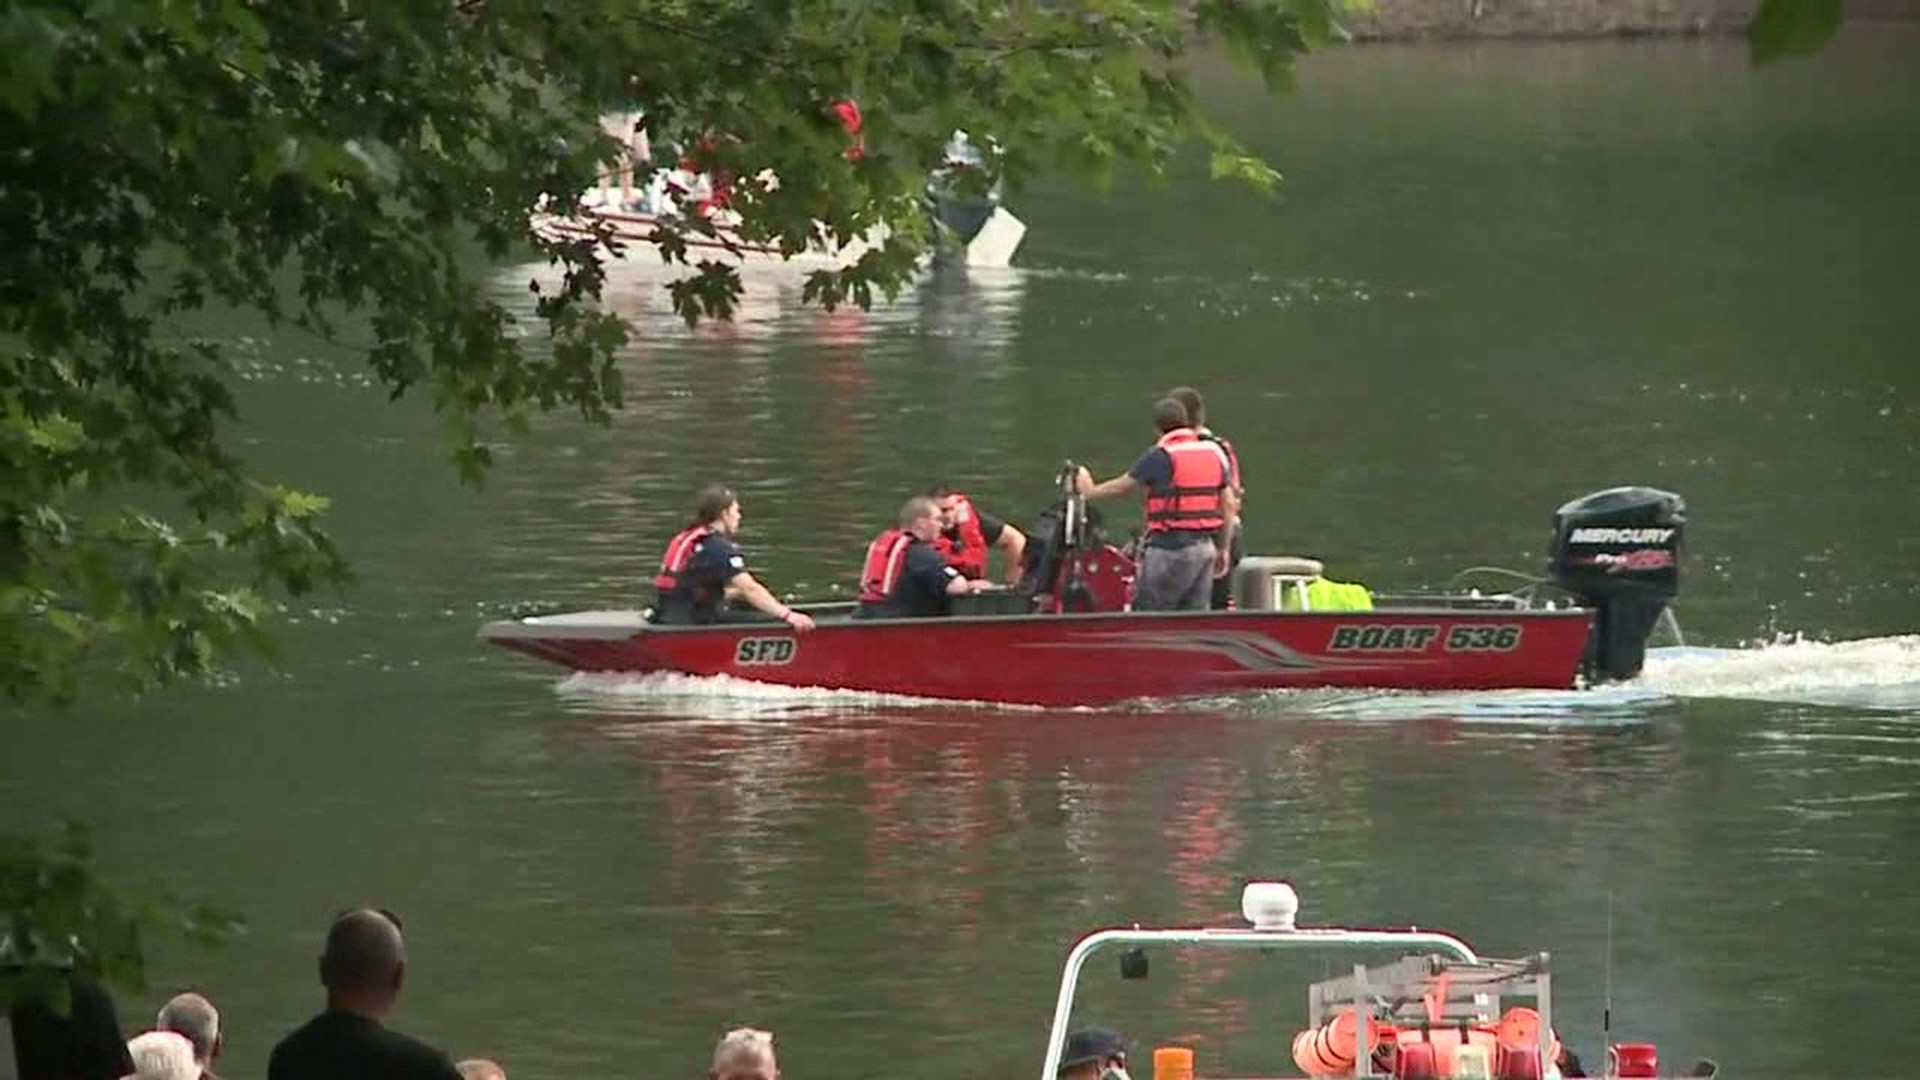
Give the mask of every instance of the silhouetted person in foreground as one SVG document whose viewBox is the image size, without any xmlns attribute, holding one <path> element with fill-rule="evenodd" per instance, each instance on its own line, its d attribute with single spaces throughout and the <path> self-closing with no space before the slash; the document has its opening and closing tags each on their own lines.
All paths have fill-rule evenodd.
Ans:
<svg viewBox="0 0 1920 1080">
<path fill-rule="evenodd" d="M 463 1080 L 448 1055 L 382 1025 L 398 1000 L 405 974 L 405 949 L 398 922 L 388 914 L 362 908 L 339 916 L 329 929 L 318 971 L 327 992 L 327 1009 L 281 1041 L 271 1052 L 267 1080 Z"/>
<path fill-rule="evenodd" d="M 42 1002 L 17 1006 L 4 1015 L 9 1024 L 14 1060 L 0 1065 L 17 1068 L 20 1080 L 115 1080 L 134 1072 L 134 1063 L 120 1030 L 116 1008 L 110 995 L 95 980 L 72 971 L 66 975 L 71 1004 L 64 1017 Z M 18 968 L 0 968 L 0 974 L 17 975 Z"/>
</svg>

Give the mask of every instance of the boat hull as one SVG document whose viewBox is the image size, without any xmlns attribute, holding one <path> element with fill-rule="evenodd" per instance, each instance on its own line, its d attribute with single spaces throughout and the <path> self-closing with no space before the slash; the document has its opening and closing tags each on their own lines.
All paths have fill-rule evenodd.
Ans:
<svg viewBox="0 0 1920 1080">
<path fill-rule="evenodd" d="M 818 239 L 792 255 L 784 254 L 777 244 L 749 241 L 724 228 L 712 237 L 689 230 L 682 233 L 689 263 L 713 260 L 745 267 L 788 265 L 809 268 L 843 269 L 851 266 L 868 252 L 883 246 L 889 234 L 885 226 L 877 226 L 837 247 Z M 650 263 L 660 261 L 660 249 L 652 239 L 660 220 L 650 215 L 594 207 L 569 216 L 543 212 L 533 215 L 532 226 L 538 234 L 554 240 L 612 240 L 602 253 L 618 261 L 640 260 Z M 1026 233 L 1026 225 L 1003 208 L 997 208 L 972 240 L 941 260 L 942 264 L 984 269 L 1006 268 Z"/>
<path fill-rule="evenodd" d="M 1100 705 L 1128 699 L 1209 696 L 1261 690 L 1328 687 L 1428 690 L 1574 687 L 1592 618 L 1586 610 L 1461 610 L 1434 608 L 1337 613 L 1319 612 L 1116 613 L 961 617 L 942 619 L 853 621 L 823 617 L 816 631 L 800 635 L 777 623 L 653 627 L 636 612 L 586 612 L 494 622 L 482 629 L 484 640 L 580 671 L 728 676 L 762 683 L 1040 706 Z"/>
</svg>

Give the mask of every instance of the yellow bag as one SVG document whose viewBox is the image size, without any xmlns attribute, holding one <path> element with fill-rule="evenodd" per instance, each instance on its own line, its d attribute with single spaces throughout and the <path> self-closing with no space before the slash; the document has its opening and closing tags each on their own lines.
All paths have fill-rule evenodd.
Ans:
<svg viewBox="0 0 1920 1080">
<path fill-rule="evenodd" d="M 1363 585 L 1354 583 L 1342 583 L 1319 577 L 1309 581 L 1306 586 L 1307 606 L 1314 611 L 1373 611 L 1372 593 Z M 1300 610 L 1297 590 L 1289 589 L 1284 596 L 1283 610 Z"/>
</svg>

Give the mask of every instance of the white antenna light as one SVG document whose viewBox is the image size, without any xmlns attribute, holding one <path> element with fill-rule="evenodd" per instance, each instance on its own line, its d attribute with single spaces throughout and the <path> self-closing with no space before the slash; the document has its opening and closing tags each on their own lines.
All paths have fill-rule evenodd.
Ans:
<svg viewBox="0 0 1920 1080">
<path fill-rule="evenodd" d="M 1256 881 L 1247 883 L 1243 891 L 1242 904 L 1243 914 L 1256 930 L 1273 931 L 1290 931 L 1296 929 L 1295 920 L 1299 906 L 1299 900 L 1293 887 L 1285 882 Z"/>
</svg>

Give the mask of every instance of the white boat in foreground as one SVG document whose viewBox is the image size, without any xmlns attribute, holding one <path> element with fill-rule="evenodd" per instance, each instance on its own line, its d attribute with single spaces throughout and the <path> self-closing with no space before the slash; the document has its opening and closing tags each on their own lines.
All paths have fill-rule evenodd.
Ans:
<svg viewBox="0 0 1920 1080">
<path fill-rule="evenodd" d="M 1069 952 L 1062 975 L 1041 1074 L 1042 1080 L 1056 1080 L 1063 1065 L 1096 1066 L 1090 1075 L 1106 1075 L 1098 1062 L 1062 1061 L 1073 1026 L 1075 1001 L 1086 965 L 1095 954 L 1118 948 L 1123 979 L 1149 978 L 1149 950 L 1236 950 L 1265 959 L 1282 959 L 1305 952 L 1360 954 L 1343 974 L 1307 985 L 1306 1025 L 1288 1038 L 1283 1028 L 1269 1042 L 1277 1059 L 1291 1051 L 1292 1068 L 1261 1069 L 1257 1075 L 1435 1080 L 1542 1080 L 1589 1075 L 1562 1045 L 1554 1028 L 1549 955 L 1543 952 L 1516 959 L 1483 958 L 1468 943 L 1446 932 L 1412 929 L 1358 929 L 1296 926 L 1299 899 L 1290 884 L 1252 881 L 1244 889 L 1241 908 L 1250 926 L 1188 929 L 1115 928 L 1083 936 Z M 1197 1076 L 1249 1076 L 1239 1066 L 1204 1060 L 1193 1045 L 1158 1045 L 1148 1054 L 1129 1054 L 1130 1072 L 1160 1080 L 1192 1080 Z M 1609 1032 L 1605 1077 L 1715 1076 L 1718 1065 L 1704 1058 L 1684 1072 L 1661 1073 L 1654 1044 L 1613 1041 Z M 1365 962 L 1394 950 L 1403 955 L 1385 963 Z"/>
</svg>

